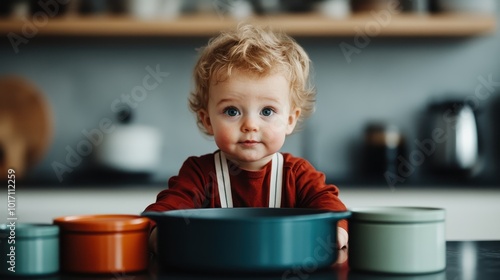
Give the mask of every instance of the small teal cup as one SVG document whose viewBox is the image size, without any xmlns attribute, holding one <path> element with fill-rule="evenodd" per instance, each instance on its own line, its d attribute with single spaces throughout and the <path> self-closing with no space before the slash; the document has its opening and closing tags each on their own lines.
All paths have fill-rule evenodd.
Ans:
<svg viewBox="0 0 500 280">
<path fill-rule="evenodd" d="M 0 275 L 16 277 L 17 276 L 31 276 L 55 274 L 59 271 L 59 229 L 57 225 L 43 224 L 34 224 L 13 223 L 9 224 L 0 224 Z"/>
</svg>

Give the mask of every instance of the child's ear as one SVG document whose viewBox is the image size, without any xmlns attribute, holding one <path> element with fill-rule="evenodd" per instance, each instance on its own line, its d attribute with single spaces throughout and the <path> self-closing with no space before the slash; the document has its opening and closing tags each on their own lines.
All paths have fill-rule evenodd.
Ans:
<svg viewBox="0 0 500 280">
<path fill-rule="evenodd" d="M 288 119 L 286 134 L 289 135 L 293 132 L 301 113 L 301 109 L 299 108 L 295 108 L 290 111 L 290 113 Z"/>
<path fill-rule="evenodd" d="M 202 123 L 205 129 L 209 135 L 213 135 L 213 128 L 211 122 L 210 117 L 207 110 L 203 109 L 202 109 L 198 112 L 198 116 Z"/>
</svg>

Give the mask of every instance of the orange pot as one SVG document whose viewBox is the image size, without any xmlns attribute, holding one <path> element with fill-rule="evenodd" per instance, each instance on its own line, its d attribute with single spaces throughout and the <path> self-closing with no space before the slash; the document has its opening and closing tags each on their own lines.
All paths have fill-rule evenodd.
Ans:
<svg viewBox="0 0 500 280">
<path fill-rule="evenodd" d="M 141 271 L 147 269 L 148 263 L 148 237 L 149 219 L 134 215 L 86 215 L 84 216 L 73 216 L 59 217 L 54 219 L 54 224 L 59 225 L 60 229 L 60 250 L 61 270 L 66 272 L 83 273 L 99 273 L 132 272 Z"/>
</svg>

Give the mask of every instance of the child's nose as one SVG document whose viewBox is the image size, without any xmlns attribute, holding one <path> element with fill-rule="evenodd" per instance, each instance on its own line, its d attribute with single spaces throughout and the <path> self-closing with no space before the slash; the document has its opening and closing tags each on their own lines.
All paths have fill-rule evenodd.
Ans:
<svg viewBox="0 0 500 280">
<path fill-rule="evenodd" d="M 243 118 L 243 122 L 241 128 L 242 132 L 253 132 L 258 130 L 258 121 L 252 116 L 247 116 Z"/>
</svg>

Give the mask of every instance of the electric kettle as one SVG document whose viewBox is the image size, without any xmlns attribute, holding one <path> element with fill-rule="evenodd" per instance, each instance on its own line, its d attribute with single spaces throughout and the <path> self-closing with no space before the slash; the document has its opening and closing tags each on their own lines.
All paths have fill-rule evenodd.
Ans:
<svg viewBox="0 0 500 280">
<path fill-rule="evenodd" d="M 426 139 L 420 141 L 420 145 L 427 153 L 430 171 L 438 175 L 473 175 L 477 170 L 479 159 L 479 137 L 475 109 L 469 104 L 463 101 L 445 101 L 431 104 L 427 115 L 428 119 L 426 122 Z"/>
</svg>

